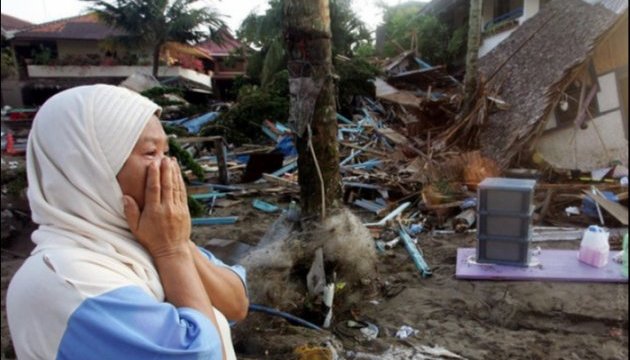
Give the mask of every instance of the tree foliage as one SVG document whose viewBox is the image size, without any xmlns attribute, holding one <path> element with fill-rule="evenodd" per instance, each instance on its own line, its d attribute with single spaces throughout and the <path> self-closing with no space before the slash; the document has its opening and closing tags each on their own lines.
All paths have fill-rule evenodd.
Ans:
<svg viewBox="0 0 630 360">
<path fill-rule="evenodd" d="M 159 57 L 162 46 L 169 41 L 174 41 L 184 43 L 190 43 L 197 42 L 210 36 L 218 36 L 219 30 L 224 24 L 219 15 L 205 7 L 196 8 L 190 7 L 198 0 L 117 0 L 113 3 L 106 0 L 82 0 L 92 3 L 91 10 L 96 12 L 97 16 L 106 23 L 124 31 L 127 34 L 117 37 L 122 41 L 133 46 L 146 46 L 151 48 L 153 52 L 153 74 L 156 75 L 159 62 Z"/>
<path fill-rule="evenodd" d="M 220 135 L 226 138 L 228 142 L 239 144 L 267 139 L 261 129 L 262 124 L 265 120 L 285 122 L 288 118 L 289 108 L 288 70 L 282 70 L 273 75 L 272 79 L 264 86 L 252 84 L 243 84 L 240 88 L 236 103 L 229 111 L 222 113 L 216 121 L 201 130 L 201 136 Z"/>
<path fill-rule="evenodd" d="M 371 80 L 380 73 L 380 69 L 368 62 L 364 57 L 357 56 L 347 60 L 335 59 L 334 64 L 335 70 L 339 77 L 337 86 L 338 112 L 350 115 L 352 112 L 352 101 L 355 96 L 360 96 L 375 97 L 375 86 Z"/>
<path fill-rule="evenodd" d="M 247 73 L 252 78 L 258 83 L 265 84 L 278 71 L 286 67 L 286 54 L 282 28 L 284 21 L 283 8 L 284 0 L 270 0 L 268 9 L 262 14 L 251 13 L 245 18 L 237 32 L 238 39 L 256 50 L 249 59 Z M 330 9 L 333 57 L 338 54 L 351 57 L 355 55 L 358 49 L 369 47 L 371 43 L 370 33 L 365 25 L 352 10 L 351 6 L 352 0 L 330 0 Z"/>
<path fill-rule="evenodd" d="M 14 60 L 13 51 L 9 47 L 5 48 L 2 48 L 0 56 L 1 56 L 1 68 L 0 66 L 1 74 L 1 79 L 3 80 L 15 75 L 17 75 L 17 65 Z"/>
<path fill-rule="evenodd" d="M 394 6 L 380 5 L 384 10 L 384 23 L 386 34 L 386 41 L 383 52 L 385 56 L 394 56 L 405 50 L 416 49 L 424 60 L 432 64 L 449 64 L 462 57 L 465 51 L 467 35 L 467 27 L 452 29 L 433 15 L 421 14 L 422 3 L 411 1 Z"/>
</svg>

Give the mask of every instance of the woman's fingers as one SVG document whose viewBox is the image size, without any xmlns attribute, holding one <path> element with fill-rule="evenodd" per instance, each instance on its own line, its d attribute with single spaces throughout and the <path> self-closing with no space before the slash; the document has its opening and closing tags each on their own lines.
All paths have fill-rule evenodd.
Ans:
<svg viewBox="0 0 630 360">
<path fill-rule="evenodd" d="M 167 157 L 162 158 L 160 171 L 161 177 L 161 199 L 162 203 L 167 204 L 171 203 L 173 200 L 173 184 L 172 177 L 171 160 Z"/>
<path fill-rule="evenodd" d="M 179 187 L 181 190 L 179 194 L 180 198 L 180 200 L 184 206 L 188 209 L 188 203 L 186 185 L 183 178 L 182 174 L 181 169 L 178 163 L 175 164 L 177 176 L 177 180 L 179 184 Z"/>
<path fill-rule="evenodd" d="M 154 162 L 149 165 L 146 183 L 145 192 L 145 206 L 154 206 L 159 205 L 160 201 L 160 176 L 159 163 Z"/>
<path fill-rule="evenodd" d="M 180 180 L 181 175 L 179 171 L 179 168 L 177 162 L 173 157 L 172 160 L 172 164 L 171 168 L 173 185 L 173 199 L 175 203 L 181 203 L 181 192 L 183 191 Z"/>
</svg>

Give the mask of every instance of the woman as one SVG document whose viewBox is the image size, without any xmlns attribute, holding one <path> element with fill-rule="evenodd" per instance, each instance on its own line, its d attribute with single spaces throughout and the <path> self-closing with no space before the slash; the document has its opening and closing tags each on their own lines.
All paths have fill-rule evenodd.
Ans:
<svg viewBox="0 0 630 360">
<path fill-rule="evenodd" d="M 12 279 L 7 296 L 7 315 L 13 343 L 19 359 L 235 359 L 227 319 L 238 320 L 246 317 L 248 304 L 246 295 L 244 270 L 241 266 L 228 267 L 205 250 L 199 249 L 190 241 L 191 224 L 187 204 L 186 191 L 177 162 L 167 157 L 168 142 L 158 118 L 161 109 L 151 101 L 126 89 L 107 85 L 92 85 L 66 90 L 50 98 L 37 113 L 28 141 L 27 158 L 28 195 L 33 219 L 40 227 L 31 236 L 37 247 Z"/>
</svg>

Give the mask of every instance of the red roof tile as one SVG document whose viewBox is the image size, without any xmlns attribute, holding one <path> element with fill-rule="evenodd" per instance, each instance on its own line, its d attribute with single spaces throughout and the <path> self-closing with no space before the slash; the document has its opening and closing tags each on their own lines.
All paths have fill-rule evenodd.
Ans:
<svg viewBox="0 0 630 360">
<path fill-rule="evenodd" d="M 5 14 L 1 14 L 1 24 L 2 28 L 6 31 L 18 30 L 29 27 L 35 25 L 27 21 Z"/>
<path fill-rule="evenodd" d="M 200 43 L 195 46 L 205 51 L 210 55 L 213 56 L 226 56 L 238 49 L 241 49 L 243 46 L 239 41 L 234 38 L 228 29 L 222 28 L 220 32 L 223 37 L 223 41 L 219 44 L 209 39 Z"/>
<path fill-rule="evenodd" d="M 101 22 L 93 12 L 89 14 L 82 15 L 53 21 L 41 24 L 20 32 L 15 35 L 15 39 L 66 39 L 89 40 L 101 40 L 113 35 L 121 35 L 123 32 Z"/>
</svg>

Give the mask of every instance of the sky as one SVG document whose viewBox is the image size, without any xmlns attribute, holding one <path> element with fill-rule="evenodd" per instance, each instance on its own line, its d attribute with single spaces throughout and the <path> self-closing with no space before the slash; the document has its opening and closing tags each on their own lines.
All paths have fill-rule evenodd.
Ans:
<svg viewBox="0 0 630 360">
<path fill-rule="evenodd" d="M 2 13 L 7 14 L 34 23 L 41 23 L 67 17 L 78 15 L 84 12 L 89 4 L 79 0 L 1 0 L 0 5 Z M 243 19 L 252 11 L 263 13 L 267 7 L 267 0 L 201 0 L 201 2 L 213 7 L 220 13 L 226 15 L 224 19 L 230 28 L 234 31 L 239 27 Z M 382 11 L 375 3 L 382 2 L 392 6 L 402 2 L 401 0 L 353 0 L 352 8 L 366 24 L 370 30 L 375 30 L 382 20 Z"/>
</svg>

